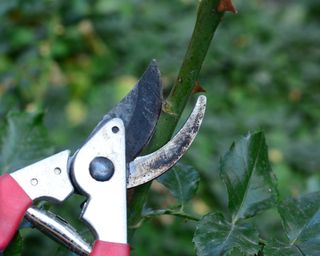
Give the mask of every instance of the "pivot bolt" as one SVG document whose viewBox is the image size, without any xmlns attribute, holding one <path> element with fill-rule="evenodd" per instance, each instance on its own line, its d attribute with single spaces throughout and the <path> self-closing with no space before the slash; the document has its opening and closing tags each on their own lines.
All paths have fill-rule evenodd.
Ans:
<svg viewBox="0 0 320 256">
<path fill-rule="evenodd" d="M 114 166 L 113 162 L 109 159 L 105 157 L 101 157 L 101 156 L 93 159 L 90 164 L 89 167 L 90 174 L 95 180 L 103 182 L 103 181 L 107 181 L 113 176 L 114 172 Z"/>
</svg>

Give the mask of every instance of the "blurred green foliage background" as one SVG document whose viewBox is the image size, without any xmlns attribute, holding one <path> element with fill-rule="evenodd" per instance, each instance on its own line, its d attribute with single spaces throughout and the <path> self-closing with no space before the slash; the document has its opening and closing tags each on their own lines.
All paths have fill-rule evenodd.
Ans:
<svg viewBox="0 0 320 256">
<path fill-rule="evenodd" d="M 195 20 L 198 1 L 193 0 L 157 1 L 136 0 L 128 1 L 106 0 L 27 0 L 0 1 L 0 127 L 4 124 L 7 113 L 11 111 L 45 112 L 45 119 L 52 145 L 56 151 L 67 148 L 76 149 L 103 115 L 130 90 L 153 58 L 157 59 L 162 75 L 164 94 L 168 93 L 176 77 L 190 38 Z M 200 85 L 205 88 L 208 99 L 208 108 L 201 131 L 191 149 L 182 161 L 194 166 L 200 172 L 201 180 L 197 195 L 189 204 L 189 211 L 200 216 L 213 210 L 223 211 L 227 205 L 225 188 L 219 177 L 219 159 L 233 141 L 249 131 L 264 130 L 266 134 L 270 157 L 282 197 L 295 196 L 320 189 L 320 74 L 320 4 L 318 0 L 255 1 L 233 0 L 239 14 L 225 16 L 216 34 L 201 73 Z M 137 230 L 133 245 L 132 255 L 195 255 L 192 241 L 194 222 L 168 216 L 163 216 L 146 222 Z M 24 230 L 25 240 L 23 255 L 71 255 L 57 244 L 34 230 Z M 174 200 L 161 184 L 154 182 L 148 205 L 157 208 L 173 204 Z M 280 220 L 275 211 L 256 218 L 261 230 L 277 230 Z M 73 206 L 82 198 L 75 197 L 66 205 L 55 210 L 69 220 L 77 218 L 81 209 Z M 89 234 L 79 222 L 74 223 L 84 235 Z M 186 116 L 194 103 L 194 97 L 186 111 Z"/>
</svg>

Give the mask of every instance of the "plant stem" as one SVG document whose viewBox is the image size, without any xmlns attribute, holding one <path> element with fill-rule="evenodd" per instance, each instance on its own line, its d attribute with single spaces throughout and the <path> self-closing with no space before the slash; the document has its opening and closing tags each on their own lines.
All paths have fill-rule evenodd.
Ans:
<svg viewBox="0 0 320 256">
<path fill-rule="evenodd" d="M 193 32 L 191 39 L 176 81 L 169 95 L 163 105 L 162 111 L 156 129 L 155 133 L 145 152 L 148 153 L 155 151 L 167 142 L 172 136 L 181 115 L 192 93 L 193 88 L 198 80 L 200 71 L 215 31 L 223 16 L 224 12 L 218 12 L 217 7 L 221 0 L 202 0 L 199 4 L 196 23 Z M 141 213 L 146 200 L 151 183 L 148 183 L 135 189 L 133 193 L 133 199 L 130 203 L 128 213 L 128 221 L 129 226 L 134 226 L 141 221 Z"/>
<path fill-rule="evenodd" d="M 165 215 L 171 215 L 180 217 L 191 220 L 198 221 L 199 221 L 199 218 L 195 216 L 188 214 L 180 210 L 166 209 L 161 209 L 157 210 L 154 210 L 147 213 L 142 216 L 143 218 L 147 218 L 156 216 Z"/>
</svg>

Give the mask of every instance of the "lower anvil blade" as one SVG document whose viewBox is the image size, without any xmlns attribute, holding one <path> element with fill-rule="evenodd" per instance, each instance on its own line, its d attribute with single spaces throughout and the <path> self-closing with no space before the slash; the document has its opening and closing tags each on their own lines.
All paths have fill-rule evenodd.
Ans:
<svg viewBox="0 0 320 256">
<path fill-rule="evenodd" d="M 136 158 L 134 161 L 130 162 L 129 167 L 127 182 L 127 188 L 134 187 L 150 181 L 156 178 L 168 170 L 174 165 L 175 165 L 188 149 L 192 143 L 197 134 L 199 130 L 204 116 L 206 104 L 206 97 L 200 95 L 195 106 L 187 121 L 177 134 L 166 144 L 162 147 L 156 151 L 150 154 Z"/>
<path fill-rule="evenodd" d="M 134 88 L 130 91 L 128 95 L 121 100 L 113 109 L 104 116 L 102 121 L 97 126 L 88 138 L 88 140 L 107 122 L 113 118 L 120 118 L 124 123 L 126 135 L 126 161 L 130 162 L 138 155 L 149 140 L 152 135 L 160 114 L 162 103 L 162 88 L 160 80 L 160 72 L 154 60 L 153 60 L 148 67 Z"/>
</svg>

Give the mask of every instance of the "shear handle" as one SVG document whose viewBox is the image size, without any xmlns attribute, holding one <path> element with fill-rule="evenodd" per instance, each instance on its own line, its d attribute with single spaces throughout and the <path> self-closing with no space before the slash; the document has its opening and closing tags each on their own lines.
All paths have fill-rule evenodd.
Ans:
<svg viewBox="0 0 320 256">
<path fill-rule="evenodd" d="M 5 175 L 0 176 L 0 234 L 0 251 L 4 251 L 4 250 L 8 245 L 15 234 L 24 215 L 26 211 L 32 204 L 32 200 L 17 182 L 8 174 L 3 174 Z"/>
<path fill-rule="evenodd" d="M 10 174 L 5 174 L 0 177 L 0 251 L 5 249 L 14 235 L 26 211 L 32 204 L 35 199 L 42 199 L 56 201 L 60 202 L 66 199 L 73 191 L 73 187 L 69 179 L 68 168 L 69 151 L 65 150 L 14 172 Z"/>
<path fill-rule="evenodd" d="M 129 256 L 130 254 L 130 248 L 129 244 L 117 243 L 109 242 L 98 240 L 96 240 L 93 246 L 92 253 L 91 251 L 90 256 Z"/>
</svg>

